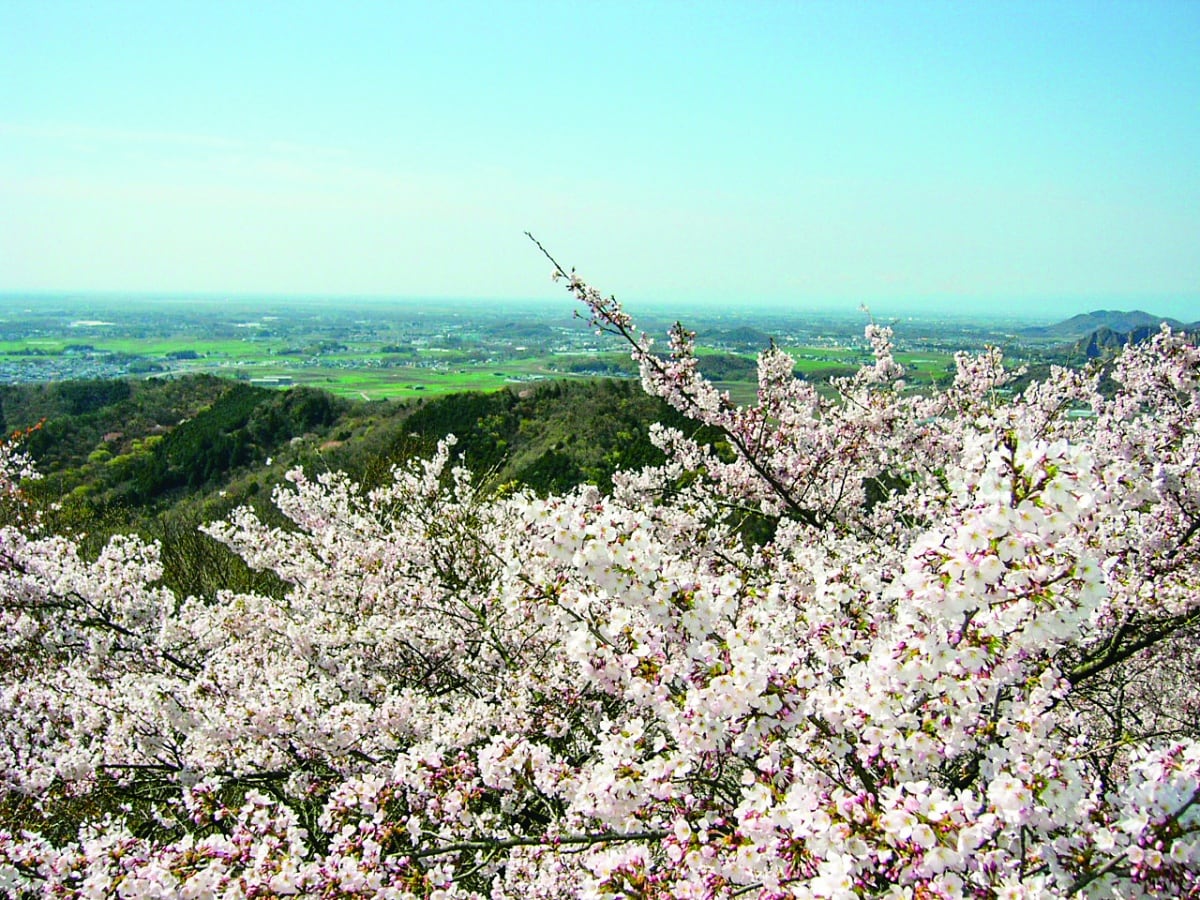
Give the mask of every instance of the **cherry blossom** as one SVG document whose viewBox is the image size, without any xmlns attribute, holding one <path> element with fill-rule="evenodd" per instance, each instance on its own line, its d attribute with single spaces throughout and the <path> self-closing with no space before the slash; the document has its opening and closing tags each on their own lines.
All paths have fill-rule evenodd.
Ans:
<svg viewBox="0 0 1200 900">
<path fill-rule="evenodd" d="M 646 388 L 723 438 L 712 445 L 666 427 L 654 430 L 667 463 L 616 477 L 610 495 L 586 485 L 557 496 L 483 490 L 458 463 L 451 438 L 368 493 L 341 474 L 293 471 L 274 497 L 285 528 L 242 508 L 205 530 L 287 586 L 279 595 L 177 596 L 161 586 L 157 546 L 122 536 L 90 559 L 68 537 L 42 534 L 33 515 L 9 515 L 0 529 L 2 656 L 0 895 L 11 897 L 423 897 L 943 898 L 1200 896 L 1200 751 L 1197 678 L 1200 352 L 1169 329 L 1123 354 L 1107 373 L 1058 371 L 1014 397 L 1000 352 L 958 357 L 954 384 L 933 396 L 906 389 L 888 328 L 867 327 L 874 363 L 823 390 L 795 377 L 790 356 L 774 346 L 760 356 L 758 402 L 741 408 L 700 376 L 691 333 L 673 328 L 663 356 L 615 300 L 558 268 L 596 327 L 626 339 Z M 20 507 L 28 463 L 11 442 L 0 451 L 0 489 Z"/>
</svg>

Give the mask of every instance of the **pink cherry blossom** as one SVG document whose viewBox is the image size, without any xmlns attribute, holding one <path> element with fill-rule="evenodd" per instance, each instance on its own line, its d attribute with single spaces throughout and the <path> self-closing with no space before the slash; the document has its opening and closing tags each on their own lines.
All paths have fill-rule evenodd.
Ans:
<svg viewBox="0 0 1200 900">
<path fill-rule="evenodd" d="M 0 895 L 11 897 L 825 897 L 1143 897 L 1200 895 L 1199 584 L 1200 478 L 1196 464 L 1200 352 L 1169 330 L 1124 353 L 1109 373 L 1117 389 L 1101 395 L 1098 372 L 1058 372 L 1014 397 L 998 391 L 1009 379 L 999 351 L 959 356 L 955 384 L 931 397 L 904 390 L 887 328 L 866 330 L 876 361 L 823 395 L 793 376 L 791 358 L 775 347 L 760 356 L 758 402 L 742 409 L 700 377 L 690 332 L 673 328 L 663 358 L 617 302 L 556 266 L 597 327 L 626 339 L 647 389 L 723 436 L 726 453 L 665 427 L 654 430 L 667 463 L 616 477 L 611 495 L 586 486 L 557 496 L 486 492 L 455 461 L 452 439 L 369 493 L 337 473 L 292 472 L 274 497 L 286 528 L 241 509 L 205 530 L 287 585 L 283 595 L 176 596 L 161 586 L 157 546 L 119 537 L 93 560 L 66 537 L 43 534 L 19 487 L 33 473 L 14 442 L 0 448 L 0 492 L 11 501 L 0 534 L 2 649 L 0 768 L 8 830 L 0 831 Z"/>
</svg>

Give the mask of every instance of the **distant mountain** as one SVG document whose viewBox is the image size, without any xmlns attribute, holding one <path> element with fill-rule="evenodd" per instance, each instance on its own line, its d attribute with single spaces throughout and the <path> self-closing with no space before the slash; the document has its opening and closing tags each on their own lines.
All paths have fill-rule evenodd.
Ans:
<svg viewBox="0 0 1200 900">
<path fill-rule="evenodd" d="M 1099 310 L 1074 316 L 1061 322 L 1047 326 L 1034 326 L 1023 329 L 1021 334 L 1028 338 L 1041 338 L 1066 342 L 1077 342 L 1089 338 L 1093 333 L 1106 329 L 1116 334 L 1127 335 L 1139 329 L 1157 331 L 1161 323 L 1165 322 L 1173 329 L 1194 330 L 1177 320 L 1153 315 L 1139 310 L 1127 311 Z"/>
<path fill-rule="evenodd" d="M 719 344 L 726 348 L 746 352 L 759 352 L 766 349 L 770 345 L 771 337 L 767 332 L 748 326 L 737 326 L 732 328 L 718 330 L 706 336 L 715 343 Z"/>
</svg>

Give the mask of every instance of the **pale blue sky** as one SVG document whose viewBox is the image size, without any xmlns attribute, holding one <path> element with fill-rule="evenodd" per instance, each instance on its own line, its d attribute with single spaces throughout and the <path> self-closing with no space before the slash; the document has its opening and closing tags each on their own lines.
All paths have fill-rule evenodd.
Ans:
<svg viewBox="0 0 1200 900">
<path fill-rule="evenodd" d="M 0 1 L 0 289 L 484 297 L 557 297 L 526 228 L 609 293 L 636 300 L 811 305 L 931 305 L 950 310 L 1133 308 L 1200 319 L 1200 3 L 785 3 L 781 2 L 77 3 Z"/>
</svg>

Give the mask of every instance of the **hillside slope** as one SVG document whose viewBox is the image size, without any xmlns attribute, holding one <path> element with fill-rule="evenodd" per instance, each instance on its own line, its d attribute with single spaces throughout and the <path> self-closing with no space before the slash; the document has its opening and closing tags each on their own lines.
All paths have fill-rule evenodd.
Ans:
<svg viewBox="0 0 1200 900">
<path fill-rule="evenodd" d="M 168 380 L 88 382 L 0 387 L 0 414 L 8 430 L 44 423 L 26 444 L 45 477 L 35 488 L 45 500 L 65 504 L 63 514 L 91 523 L 101 519 L 137 527 L 165 514 L 212 517 L 243 501 L 266 495 L 287 469 L 300 464 L 311 471 L 343 470 L 368 487 L 389 477 L 393 465 L 428 452 L 448 433 L 458 436 L 457 454 L 478 476 L 498 485 L 516 481 L 545 493 L 588 481 L 606 488 L 614 471 L 659 461 L 661 457 L 648 438 L 650 424 L 660 421 L 686 428 L 693 427 L 665 404 L 645 395 L 632 380 L 575 380 L 489 393 L 466 393 L 425 401 L 348 401 L 315 389 L 271 390 L 204 376 Z"/>
</svg>

